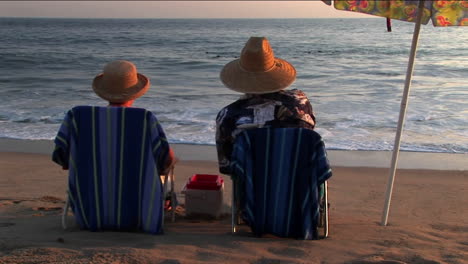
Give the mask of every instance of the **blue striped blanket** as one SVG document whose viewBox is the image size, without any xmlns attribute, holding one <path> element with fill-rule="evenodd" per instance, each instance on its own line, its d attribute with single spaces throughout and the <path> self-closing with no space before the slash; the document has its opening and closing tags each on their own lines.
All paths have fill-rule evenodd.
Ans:
<svg viewBox="0 0 468 264">
<path fill-rule="evenodd" d="M 323 140 L 319 134 L 312 130 L 300 128 L 263 128 L 259 129 L 246 130 L 237 136 L 232 155 L 231 176 L 241 191 L 240 198 L 240 204 L 243 218 L 250 227 L 255 235 L 259 236 L 265 233 L 270 233 L 282 237 L 291 237 L 299 239 L 317 239 L 317 223 L 319 211 L 319 186 L 332 176 Z"/>
<path fill-rule="evenodd" d="M 155 234 L 162 233 L 163 209 L 162 205 L 163 197 L 163 191 L 160 175 L 168 155 L 169 147 L 164 131 L 153 113 L 144 109 L 137 108 L 78 106 L 68 111 L 55 139 L 55 149 L 51 158 L 65 169 L 69 169 L 68 192 L 75 218 L 80 227 L 94 231 L 107 229 L 120 230 L 139 230 Z"/>
</svg>

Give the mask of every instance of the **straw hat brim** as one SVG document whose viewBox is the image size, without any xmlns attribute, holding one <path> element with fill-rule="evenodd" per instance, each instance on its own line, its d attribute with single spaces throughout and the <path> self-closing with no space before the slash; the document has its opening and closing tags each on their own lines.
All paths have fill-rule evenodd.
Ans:
<svg viewBox="0 0 468 264">
<path fill-rule="evenodd" d="M 128 101 L 133 100 L 141 96 L 146 93 L 150 86 L 150 82 L 147 77 L 137 72 L 138 83 L 131 87 L 123 89 L 116 87 L 107 87 L 103 81 L 103 72 L 94 78 L 93 82 L 92 87 L 95 93 L 100 97 L 110 102 L 117 103 L 123 103 Z"/>
<path fill-rule="evenodd" d="M 296 80 L 296 70 L 289 62 L 275 57 L 275 65 L 270 70 L 263 72 L 250 72 L 243 69 L 240 64 L 240 58 L 232 61 L 224 66 L 220 74 L 220 79 L 226 87 L 235 91 L 243 93 L 256 94 L 262 94 L 276 92 L 284 89 L 291 85 Z"/>
</svg>

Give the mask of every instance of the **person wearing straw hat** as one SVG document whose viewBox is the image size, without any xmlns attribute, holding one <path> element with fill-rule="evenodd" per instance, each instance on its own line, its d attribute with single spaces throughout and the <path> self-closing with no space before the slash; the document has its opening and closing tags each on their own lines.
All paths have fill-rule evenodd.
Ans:
<svg viewBox="0 0 468 264">
<path fill-rule="evenodd" d="M 150 86 L 150 82 L 149 78 L 142 74 L 137 72 L 137 68 L 132 62 L 124 60 L 117 60 L 109 62 L 104 68 L 103 72 L 97 75 L 93 80 L 92 87 L 96 94 L 103 99 L 109 102 L 109 107 L 131 107 L 136 99 L 140 97 L 147 92 Z M 172 149 L 169 146 L 169 154 L 164 167 L 162 170 L 162 174 L 166 174 L 171 167 L 176 163 L 177 159 Z"/>
<path fill-rule="evenodd" d="M 101 229 L 101 218 L 110 220 L 104 221 L 106 228 L 120 227 L 120 209 L 131 206 L 138 200 L 140 205 L 145 204 L 136 198 L 149 197 L 142 194 L 145 185 L 149 185 L 148 190 L 157 191 L 158 182 L 154 180 L 154 175 L 168 175 L 173 183 L 173 169 L 177 159 L 167 140 L 165 133 L 155 114 L 145 109 L 131 107 L 136 99 L 145 94 L 150 86 L 149 78 L 138 72 L 136 66 L 131 62 L 124 60 L 115 60 L 106 64 L 103 69 L 92 81 L 92 89 L 100 97 L 108 102 L 108 106 L 75 106 L 67 112 L 54 141 L 55 147 L 51 159 L 65 170 L 70 168 L 69 177 L 71 183 L 75 180 L 78 187 L 80 181 L 88 182 L 94 178 L 93 187 L 85 184 L 85 188 L 94 188 L 94 198 L 96 199 L 97 229 Z M 164 208 L 168 210 L 178 205 L 175 194 L 172 190 L 165 198 Z M 99 204 L 108 206 L 110 211 L 119 212 L 118 220 L 110 221 L 114 213 L 107 213 L 99 209 Z M 127 217 L 127 228 L 135 220 Z M 129 195 L 122 191 L 124 185 L 128 186 Z M 113 197 L 119 201 L 118 209 L 114 206 Z M 126 199 L 127 204 L 121 208 L 121 199 Z M 138 220 L 141 211 L 139 207 L 138 214 Z"/>
<path fill-rule="evenodd" d="M 93 91 L 100 97 L 108 102 L 108 107 L 131 107 L 136 99 L 140 97 L 147 92 L 150 86 L 150 82 L 149 78 L 142 74 L 137 72 L 136 66 L 131 62 L 124 60 L 114 60 L 105 65 L 103 72 L 99 74 L 93 79 L 92 86 Z M 173 167 L 177 160 L 172 149 L 166 141 L 162 145 L 167 150 L 167 155 L 160 172 L 162 174 L 167 174 L 172 167 Z M 54 158 L 58 160 L 64 160 L 65 156 L 59 151 L 54 151 Z M 159 133 L 165 138 L 165 135 L 162 126 L 158 123 L 157 128 Z M 68 165 L 66 163 L 62 164 L 64 169 L 68 169 Z M 64 123 L 68 123 L 67 116 L 64 121 Z"/>
<path fill-rule="evenodd" d="M 94 79 L 92 85 L 93 91 L 101 98 L 109 102 L 109 106 L 115 106 L 130 107 L 136 99 L 146 93 L 150 86 L 150 81 L 145 75 L 138 73 L 135 65 L 129 61 L 121 60 L 117 60 L 110 62 L 104 67 L 103 72 L 97 75 Z"/>
<path fill-rule="evenodd" d="M 265 37 L 250 37 L 241 52 L 240 58 L 227 63 L 221 71 L 220 78 L 223 84 L 230 89 L 243 94 L 241 98 L 225 107 L 218 114 L 216 120 L 216 142 L 218 157 L 219 169 L 221 173 L 229 174 L 230 156 L 236 135 L 245 129 L 263 127 L 299 127 L 313 130 L 315 126 L 315 118 L 312 107 L 305 93 L 298 89 L 286 90 L 296 79 L 296 70 L 290 63 L 285 60 L 275 57 L 273 50 Z"/>
</svg>

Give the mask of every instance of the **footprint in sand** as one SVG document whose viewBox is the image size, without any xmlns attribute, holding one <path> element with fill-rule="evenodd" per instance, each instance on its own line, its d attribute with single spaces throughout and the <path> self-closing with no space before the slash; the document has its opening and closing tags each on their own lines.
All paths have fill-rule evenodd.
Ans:
<svg viewBox="0 0 468 264">
<path fill-rule="evenodd" d="M 38 200 L 43 202 L 56 203 L 64 203 L 64 200 L 60 198 L 52 196 L 43 196 L 38 199 Z"/>
<path fill-rule="evenodd" d="M 266 258 L 263 258 L 259 259 L 256 261 L 252 263 L 254 264 L 280 264 L 281 262 L 281 260 L 277 259 Z"/>
<path fill-rule="evenodd" d="M 179 264 L 181 263 L 177 260 L 171 259 L 168 259 L 164 260 L 158 263 L 161 264 Z"/>
<path fill-rule="evenodd" d="M 297 248 L 287 247 L 289 248 L 269 248 L 268 251 L 277 255 L 291 257 L 302 257 L 306 255 L 307 254 L 304 250 Z"/>
<path fill-rule="evenodd" d="M 5 199 L 4 199 L 0 199 L 0 207 L 3 206 L 7 206 L 15 204 L 18 204 L 22 202 L 22 200 Z"/>
<path fill-rule="evenodd" d="M 34 207 L 33 210 L 38 211 L 55 211 L 62 210 L 62 207 Z"/>
<path fill-rule="evenodd" d="M 291 261 L 289 260 L 285 262 L 285 260 L 279 259 L 266 258 L 262 258 L 257 260 L 251 263 L 254 264 L 280 264 L 284 263 L 295 264 L 305 263 L 302 261 Z"/>
<path fill-rule="evenodd" d="M 427 259 L 420 256 L 406 256 L 401 260 L 394 260 L 384 259 L 388 257 L 382 256 L 368 256 L 370 257 L 366 257 L 349 262 L 346 263 L 351 264 L 410 264 L 414 263 L 423 264 L 441 264 L 440 262 Z"/>
<path fill-rule="evenodd" d="M 31 209 L 38 212 L 34 214 L 31 215 L 34 216 L 39 217 L 42 216 L 60 214 L 63 208 L 61 207 L 34 207 Z"/>
<path fill-rule="evenodd" d="M 45 212 L 46 213 L 49 213 L 58 212 L 62 211 L 63 207 L 61 206 L 40 206 L 38 207 L 33 207 L 32 209 L 39 212 L 38 214 L 34 214 L 34 216 L 43 216 Z M 37 201 L 39 201 L 43 203 L 50 203 L 55 204 L 60 203 L 64 203 L 64 201 L 63 199 L 52 196 L 43 196 L 37 199 Z"/>
<path fill-rule="evenodd" d="M 64 203 L 66 202 L 62 199 L 57 197 L 51 196 L 43 196 L 39 198 L 21 198 L 17 199 L 11 198 L 0 199 L 0 207 L 3 206 L 17 204 L 19 204 L 23 202 L 34 202 L 36 201 L 50 203 Z"/>
<path fill-rule="evenodd" d="M 446 231 L 459 233 L 464 232 L 464 233 L 468 232 L 468 226 L 458 225 L 439 224 L 434 224 L 430 226 L 437 231 Z"/>
<path fill-rule="evenodd" d="M 393 260 L 357 260 L 355 261 L 349 262 L 349 264 L 409 264 L 406 262 L 399 261 Z"/>
</svg>

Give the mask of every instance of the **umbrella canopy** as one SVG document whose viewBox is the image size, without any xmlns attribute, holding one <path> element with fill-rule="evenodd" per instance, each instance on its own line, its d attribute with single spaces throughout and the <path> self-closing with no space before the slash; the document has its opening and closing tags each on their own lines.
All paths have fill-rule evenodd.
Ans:
<svg viewBox="0 0 468 264">
<path fill-rule="evenodd" d="M 399 118 L 392 156 L 390 173 L 386 191 L 386 198 L 381 221 L 381 225 L 387 225 L 389 211 L 398 157 L 399 153 L 402 130 L 404 123 L 410 87 L 421 24 L 426 24 L 431 20 L 434 26 L 468 26 L 468 0 L 424 1 L 426 0 L 392 0 L 388 1 L 374 0 L 335 0 L 333 3 L 335 8 L 339 10 L 351 11 L 363 13 L 394 19 L 412 22 L 415 22 L 413 37 L 407 70 L 404 88 L 401 104 Z M 332 0 L 321 0 L 331 6 Z"/>
<path fill-rule="evenodd" d="M 427 24 L 431 19 L 434 26 L 468 26 L 468 0 L 423 1 L 415 0 L 390 0 L 386 1 L 378 0 L 356 0 L 352 1 L 346 0 L 335 0 L 334 5 L 335 9 L 369 14 L 403 21 L 416 22 L 420 2 L 423 2 L 421 24 Z M 331 5 L 333 1 L 329 0 L 321 0 L 326 4 Z"/>
</svg>

